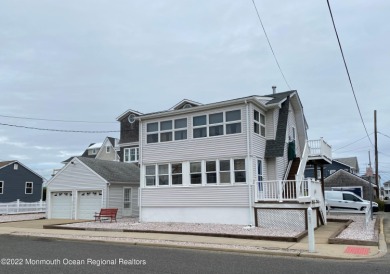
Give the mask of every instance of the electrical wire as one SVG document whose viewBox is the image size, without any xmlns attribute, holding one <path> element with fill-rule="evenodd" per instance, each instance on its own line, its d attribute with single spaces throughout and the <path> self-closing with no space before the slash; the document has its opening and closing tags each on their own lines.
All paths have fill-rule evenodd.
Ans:
<svg viewBox="0 0 390 274">
<path fill-rule="evenodd" d="M 20 128 L 27 129 L 45 131 L 61 132 L 72 133 L 106 133 L 121 132 L 119 131 L 93 131 L 75 130 L 68 130 L 56 129 L 42 128 L 32 127 L 17 125 L 12 124 L 0 123 L 0 125 L 5 126 Z"/>
<path fill-rule="evenodd" d="M 366 136 L 363 137 L 344 146 L 336 149 L 331 152 L 334 152 L 338 150 L 342 149 L 358 142 L 359 141 L 363 140 L 364 139 L 368 137 Z M 369 134 L 371 135 L 374 133 Z"/>
<path fill-rule="evenodd" d="M 363 119 L 359 105 L 357 99 L 354 88 L 352 82 L 350 74 L 348 68 L 344 55 L 340 40 L 338 34 L 334 20 L 329 0 L 327 0 L 327 2 L 329 10 L 333 25 L 334 29 L 338 42 L 344 64 L 348 77 L 350 85 L 352 90 L 356 105 L 358 109 L 359 114 L 363 125 L 367 136 L 371 144 L 372 146 L 373 144 L 370 137 L 369 136 L 366 126 Z"/>
<path fill-rule="evenodd" d="M 77 123 L 118 123 L 116 122 L 108 122 L 92 121 L 74 120 L 64 120 L 52 119 L 36 118 L 24 117 L 18 116 L 0 115 L 0 117 L 12 118 L 19 119 L 32 120 L 47 121 L 60 122 Z"/>
<path fill-rule="evenodd" d="M 264 33 L 268 43 L 271 50 L 276 63 L 283 78 L 286 84 L 290 91 L 291 90 L 292 90 L 286 79 L 286 78 L 282 70 L 275 53 L 272 46 L 269 38 L 266 31 L 264 26 L 259 12 L 254 0 L 252 0 L 252 2 L 256 11 L 257 15 L 258 18 Z"/>
</svg>

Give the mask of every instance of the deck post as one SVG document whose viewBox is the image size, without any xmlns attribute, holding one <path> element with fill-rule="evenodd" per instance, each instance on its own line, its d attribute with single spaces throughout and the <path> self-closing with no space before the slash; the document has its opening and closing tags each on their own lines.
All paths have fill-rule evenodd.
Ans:
<svg viewBox="0 0 390 274">
<path fill-rule="evenodd" d="M 314 253 L 315 251 L 315 242 L 314 231 L 313 216 L 312 209 L 310 206 L 307 210 L 308 226 L 308 237 L 309 251 L 310 253 Z"/>
</svg>

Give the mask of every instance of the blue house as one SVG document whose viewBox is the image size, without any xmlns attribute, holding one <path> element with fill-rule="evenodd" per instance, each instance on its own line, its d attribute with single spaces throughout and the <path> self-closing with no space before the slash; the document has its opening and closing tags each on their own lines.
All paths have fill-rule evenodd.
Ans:
<svg viewBox="0 0 390 274">
<path fill-rule="evenodd" d="M 351 157 L 347 158 L 343 158 L 333 159 L 331 164 L 324 165 L 323 168 L 323 177 L 325 178 L 329 176 L 339 170 L 343 170 L 356 175 L 359 173 L 359 167 L 357 159 L 357 157 Z M 314 165 L 307 165 L 305 169 L 305 177 L 308 178 L 315 178 Z M 317 177 L 321 177 L 321 171 L 318 167 L 317 173 Z"/>
<path fill-rule="evenodd" d="M 0 162 L 0 203 L 13 202 L 19 199 L 20 201 L 25 202 L 36 202 L 42 199 L 42 187 L 44 178 L 33 171 L 15 159 L 11 161 L 6 161 Z"/>
</svg>

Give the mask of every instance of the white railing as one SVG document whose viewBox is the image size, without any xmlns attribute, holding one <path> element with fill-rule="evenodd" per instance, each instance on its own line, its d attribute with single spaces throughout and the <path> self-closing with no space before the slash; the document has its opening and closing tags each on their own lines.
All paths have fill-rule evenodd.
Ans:
<svg viewBox="0 0 390 274">
<path fill-rule="evenodd" d="M 332 160 L 332 149 L 330 145 L 321 138 L 322 139 L 316 140 L 308 140 L 307 142 L 310 149 L 310 156 L 322 156 L 327 158 L 330 160 Z"/>
<path fill-rule="evenodd" d="M 299 183 L 294 180 L 276 180 L 274 181 L 260 181 L 255 183 L 256 201 L 277 201 L 281 202 L 286 201 L 297 201 L 302 198 L 310 198 L 310 185 L 314 182 L 310 180 L 304 180 Z"/>
<path fill-rule="evenodd" d="M 305 145 L 301 158 L 297 173 L 295 177 L 297 182 L 298 190 L 300 187 L 301 181 L 302 181 L 304 177 L 304 173 L 306 166 L 308 158 L 311 152 L 310 148 L 308 144 L 308 140 L 307 142 L 306 140 Z"/>
<path fill-rule="evenodd" d="M 45 212 L 46 210 L 46 202 L 45 202 L 41 200 L 38 202 L 34 202 L 30 203 L 26 202 L 21 202 L 20 200 L 16 200 L 18 201 L 7 203 L 0 203 L 0 214 L 7 214 L 28 213 L 32 213 Z"/>
</svg>

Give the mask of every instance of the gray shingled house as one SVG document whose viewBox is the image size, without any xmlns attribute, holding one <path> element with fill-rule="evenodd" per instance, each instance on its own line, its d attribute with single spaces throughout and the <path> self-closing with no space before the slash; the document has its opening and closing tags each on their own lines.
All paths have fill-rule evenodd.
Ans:
<svg viewBox="0 0 390 274">
<path fill-rule="evenodd" d="M 75 157 L 48 182 L 47 189 L 47 218 L 74 219 L 93 219 L 94 213 L 99 212 L 101 208 L 118 208 L 118 217 L 136 217 L 139 213 L 138 201 L 139 181 L 139 167 L 135 164 L 95 159 L 83 157 Z"/>
</svg>

